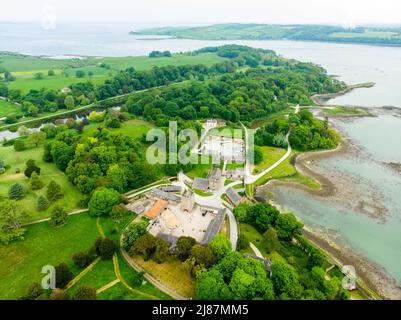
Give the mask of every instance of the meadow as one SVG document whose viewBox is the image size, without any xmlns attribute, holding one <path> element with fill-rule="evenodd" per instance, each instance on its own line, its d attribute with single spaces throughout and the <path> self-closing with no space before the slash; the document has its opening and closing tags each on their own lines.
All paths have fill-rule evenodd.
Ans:
<svg viewBox="0 0 401 320">
<path fill-rule="evenodd" d="M 42 160 L 43 150 L 42 146 L 18 152 L 15 151 L 13 146 L 0 146 L 0 157 L 8 167 L 7 171 L 2 175 L 0 175 L 0 195 L 7 197 L 10 186 L 16 183 L 20 183 L 24 187 L 26 194 L 22 199 L 17 201 L 19 205 L 29 216 L 29 221 L 50 217 L 49 216 L 54 204 L 50 206 L 48 210 L 39 212 L 36 209 L 37 196 L 46 194 L 46 187 L 49 182 L 53 180 L 60 184 L 64 197 L 56 202 L 63 207 L 69 212 L 79 209 L 78 202 L 83 196 L 76 187 L 69 182 L 64 174 L 52 163 L 47 163 Z M 31 159 L 35 160 L 37 165 L 41 168 L 41 172 L 40 177 L 45 186 L 41 190 L 35 191 L 31 190 L 29 180 L 23 173 L 26 167 L 26 162 Z M 20 173 L 16 173 L 16 169 L 20 169 Z"/>
<path fill-rule="evenodd" d="M 13 115 L 17 115 L 22 113 L 20 107 L 14 104 L 9 102 L 2 99 L 0 99 L 0 118 L 9 116 Z"/>
<path fill-rule="evenodd" d="M 98 58 L 92 57 L 88 57 L 81 59 L 53 59 L 42 57 L 25 56 L 16 54 L 3 54 L 0 54 L 0 66 L 11 72 L 16 80 L 9 83 L 9 89 L 18 89 L 25 93 L 32 89 L 39 90 L 43 88 L 59 90 L 75 83 L 90 81 L 95 84 L 101 84 L 121 70 L 132 67 L 138 70 L 148 70 L 154 67 L 161 67 L 169 65 L 176 65 L 174 66 L 186 65 L 203 64 L 209 66 L 227 59 L 218 56 L 212 53 L 208 53 L 196 55 L 186 54 L 175 54 L 171 57 L 148 58 L 148 56 L 126 57 L 104 57 Z M 78 70 L 85 72 L 85 76 L 82 78 L 75 77 Z M 48 76 L 48 70 L 52 69 L 56 73 L 52 76 Z M 34 78 L 37 73 L 44 75 L 42 79 Z M 87 74 L 91 72 L 91 77 Z"/>
</svg>

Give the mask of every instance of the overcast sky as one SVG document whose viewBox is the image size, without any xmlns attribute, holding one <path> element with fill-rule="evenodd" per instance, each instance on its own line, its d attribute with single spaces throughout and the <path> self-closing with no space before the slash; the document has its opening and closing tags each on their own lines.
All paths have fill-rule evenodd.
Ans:
<svg viewBox="0 0 401 320">
<path fill-rule="evenodd" d="M 0 12 L 0 21 L 39 21 L 53 12 L 58 22 L 74 21 L 127 22 L 138 24 L 177 25 L 228 22 L 286 23 L 321 23 L 340 24 L 350 26 L 358 24 L 380 23 L 395 24 L 401 24 L 401 0 L 381 0 L 377 1 L 369 0 L 138 0 L 26 0 L 2 0 Z"/>
</svg>

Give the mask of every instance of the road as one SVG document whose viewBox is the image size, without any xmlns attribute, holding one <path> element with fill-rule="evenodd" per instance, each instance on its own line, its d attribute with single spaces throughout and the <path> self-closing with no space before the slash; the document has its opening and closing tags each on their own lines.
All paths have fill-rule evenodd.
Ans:
<svg viewBox="0 0 401 320">
<path fill-rule="evenodd" d="M 262 254 L 258 248 L 252 243 L 250 243 L 250 246 L 251 248 L 254 252 L 256 256 L 260 258 L 264 258 Z"/>
<path fill-rule="evenodd" d="M 249 147 L 249 134 L 248 129 L 244 126 L 242 122 L 241 123 L 241 124 L 245 131 L 245 147 L 246 153 L 245 162 L 246 160 L 245 167 L 245 184 L 252 184 L 273 170 L 286 160 L 291 154 L 292 150 L 291 146 L 289 142 L 289 138 L 290 132 L 287 133 L 286 138 L 288 145 L 287 151 L 282 158 L 281 158 L 276 162 L 268 168 L 264 170 L 260 173 L 256 175 L 252 175 L 250 168 L 251 168 L 251 163 L 250 165 L 248 157 Z"/>
</svg>

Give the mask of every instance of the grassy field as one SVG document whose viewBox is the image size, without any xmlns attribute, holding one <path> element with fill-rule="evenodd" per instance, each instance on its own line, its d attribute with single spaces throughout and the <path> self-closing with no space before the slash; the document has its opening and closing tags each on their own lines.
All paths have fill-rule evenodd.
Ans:
<svg viewBox="0 0 401 320">
<path fill-rule="evenodd" d="M 261 146 L 260 148 L 263 154 L 263 158 L 262 162 L 256 165 L 254 165 L 253 174 L 257 174 L 268 168 L 276 162 L 282 157 L 283 157 L 286 152 L 286 150 L 285 149 L 267 146 Z"/>
<path fill-rule="evenodd" d="M 358 115 L 366 113 L 362 110 L 354 107 L 353 108 L 349 108 L 341 106 L 336 106 L 338 107 L 330 108 L 321 108 L 321 109 L 325 114 L 332 115 Z"/>
<path fill-rule="evenodd" d="M 275 179 L 279 179 L 292 176 L 296 174 L 297 173 L 296 169 L 291 163 L 291 156 L 290 156 L 277 167 L 264 176 L 257 180 L 255 184 L 259 186 L 259 185 L 263 185 L 265 183 L 269 180 Z M 296 154 L 293 151 L 292 155 Z"/>
<path fill-rule="evenodd" d="M 227 59 L 209 53 L 207 54 L 192 55 L 184 54 L 177 54 L 170 57 L 150 58 L 146 56 L 130 57 L 111 57 L 99 58 L 89 57 L 85 59 L 64 59 L 59 60 L 28 56 L 0 54 L 0 66 L 11 72 L 16 80 L 9 83 L 9 89 L 19 89 L 25 93 L 32 89 L 37 90 L 44 88 L 58 90 L 75 83 L 90 81 L 95 84 L 101 84 L 120 70 L 132 67 L 138 70 L 147 70 L 156 67 L 161 67 L 169 65 L 176 65 L 174 66 L 187 65 L 202 64 L 209 66 Z M 85 71 L 85 78 L 77 78 L 75 75 L 78 70 Z M 43 73 L 44 79 L 35 79 L 36 73 Z M 52 69 L 55 73 L 55 76 L 48 76 L 48 69 Z M 108 68 L 99 67 L 101 63 L 108 64 Z M 63 69 L 68 75 L 66 78 L 62 73 Z M 91 76 L 87 75 L 90 71 L 94 74 Z"/>
<path fill-rule="evenodd" d="M 21 114 L 21 111 L 19 106 L 17 106 L 14 104 L 1 99 L 0 100 L 0 118 L 9 116 Z"/>
<path fill-rule="evenodd" d="M 138 138 L 145 134 L 154 127 L 151 123 L 140 119 L 131 119 L 122 123 L 120 128 L 108 128 L 106 129 L 115 134 L 121 134 L 130 136 L 134 138 Z M 93 123 L 86 126 L 85 127 L 82 134 L 84 136 L 92 136 L 99 126 L 101 126 L 105 123 Z"/>
<path fill-rule="evenodd" d="M 10 186 L 18 182 L 24 187 L 27 192 L 24 198 L 18 201 L 19 205 L 29 214 L 31 220 L 36 220 L 50 216 L 52 205 L 47 211 L 39 212 L 36 209 L 36 203 L 37 197 L 41 194 L 45 194 L 46 190 L 46 186 L 52 179 L 61 185 L 64 197 L 57 202 L 67 210 L 72 211 L 78 208 L 78 201 L 83 197 L 78 189 L 69 182 L 64 174 L 52 163 L 47 163 L 42 160 L 43 151 L 43 147 L 34 148 L 19 152 L 16 152 L 12 146 L 6 147 L 0 146 L 0 158 L 5 161 L 6 165 L 10 166 L 6 173 L 0 176 L 0 195 L 7 196 Z M 35 160 L 37 165 L 41 168 L 41 179 L 44 183 L 45 187 L 37 191 L 31 191 L 29 180 L 23 173 L 26 167 L 25 163 L 30 159 Z M 22 171 L 19 175 L 15 173 L 17 167 Z"/>
<path fill-rule="evenodd" d="M 55 228 L 46 223 L 41 223 L 27 227 L 27 231 L 25 235 L 25 240 L 14 242 L 6 246 L 0 246 L 0 276 L 1 280 L 0 293 L 0 299 L 14 299 L 22 296 L 25 292 L 27 287 L 33 282 L 40 282 L 42 278 L 41 270 L 44 265 L 57 265 L 62 262 L 68 263 L 75 275 L 80 271 L 74 266 L 71 259 L 73 254 L 79 251 L 87 251 L 99 234 L 96 225 L 96 219 L 92 218 L 88 214 L 83 214 L 70 217 L 68 223 L 61 227 Z"/>
<path fill-rule="evenodd" d="M 194 282 L 189 273 L 184 267 L 182 262 L 174 258 L 170 258 L 165 262 L 161 264 L 156 263 L 152 260 L 146 261 L 145 262 L 141 256 L 136 256 L 132 259 L 147 272 L 167 285 L 183 295 L 194 298 L 195 296 L 195 289 Z"/>
<path fill-rule="evenodd" d="M 263 237 L 258 230 L 254 227 L 250 225 L 244 223 L 240 223 L 240 233 L 245 235 L 251 243 L 253 243 L 260 251 L 264 257 L 266 257 L 271 260 L 276 261 L 284 261 L 285 263 L 285 258 L 284 258 L 277 252 L 268 253 L 263 245 Z M 247 250 L 245 251 L 254 254 L 252 248 L 249 248 L 244 250 Z"/>
</svg>

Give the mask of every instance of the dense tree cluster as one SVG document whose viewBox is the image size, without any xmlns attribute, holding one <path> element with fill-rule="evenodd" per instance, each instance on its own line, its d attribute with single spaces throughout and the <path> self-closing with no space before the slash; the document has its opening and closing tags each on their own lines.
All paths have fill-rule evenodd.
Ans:
<svg viewBox="0 0 401 320">
<path fill-rule="evenodd" d="M 286 140 L 286 135 L 290 130 L 289 141 L 292 147 L 302 151 L 306 151 L 320 149 L 331 149 L 336 147 L 340 140 L 340 136 L 336 131 L 329 127 L 327 119 L 323 121 L 316 119 L 311 112 L 306 109 L 302 109 L 298 114 L 292 114 L 287 118 L 280 118 L 275 120 L 258 130 L 255 136 L 255 143 L 258 145 L 265 145 L 277 147 L 286 148 L 288 144 Z"/>
</svg>

